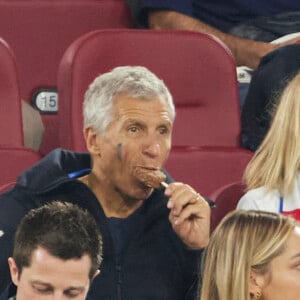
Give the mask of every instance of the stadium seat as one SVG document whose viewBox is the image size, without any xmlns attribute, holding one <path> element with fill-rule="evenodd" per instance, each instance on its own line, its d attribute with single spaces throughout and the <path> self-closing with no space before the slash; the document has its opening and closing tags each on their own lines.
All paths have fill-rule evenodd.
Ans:
<svg viewBox="0 0 300 300">
<path fill-rule="evenodd" d="M 82 104 L 85 91 L 96 76 L 120 65 L 142 65 L 147 67 L 165 81 L 173 96 L 177 111 L 172 142 L 174 146 L 216 146 L 241 147 L 241 127 L 235 63 L 229 50 L 219 41 L 209 35 L 194 32 L 180 31 L 130 30 L 123 29 L 115 30 L 98 30 L 84 35 L 78 39 L 68 48 L 63 57 L 59 68 L 58 81 L 58 90 L 60 99 L 59 122 L 60 143 L 62 147 L 80 151 L 86 151 L 82 133 Z"/>
<path fill-rule="evenodd" d="M 37 152 L 30 149 L 27 149 L 23 147 L 19 148 L 20 147 L 4 147 L 0 146 L 0 161 L 1 169 L 0 182 L 0 186 L 6 185 L 12 182 L 15 182 L 19 174 L 24 170 L 40 160 L 41 156 Z"/>
<path fill-rule="evenodd" d="M 211 220 L 211 230 L 214 230 L 215 228 L 226 214 L 233 210 L 235 210 L 238 202 L 245 192 L 246 188 L 245 184 L 240 181 L 236 181 L 238 182 L 233 182 L 225 185 L 217 189 L 211 193 L 210 198 L 212 200 L 215 202 L 216 206 L 212 211 Z"/>
<path fill-rule="evenodd" d="M 21 103 L 19 90 L 19 86 L 16 62 L 14 54 L 9 45 L 2 39 L 0 39 L 0 145 L 13 146 L 20 147 L 24 146 L 23 131 L 21 109 Z"/>
<path fill-rule="evenodd" d="M 252 157 L 253 153 L 247 150 L 235 147 L 203 147 L 199 148 L 191 147 L 173 147 L 168 160 L 166 164 L 166 168 L 173 178 L 177 181 L 189 184 L 204 196 L 210 198 L 212 192 L 223 186 L 232 182 L 241 181 L 245 168 Z"/>
<path fill-rule="evenodd" d="M 56 90 L 56 81 L 58 64 L 65 50 L 71 42 L 83 34 L 90 31 L 103 28 L 110 28 L 131 27 L 132 23 L 130 11 L 128 4 L 122 0 L 9 0 L 0 0 L 0 34 L 11 46 L 16 56 L 16 60 L 20 71 L 20 84 L 21 98 L 28 102 L 33 101 L 42 112 L 45 131 L 44 142 L 41 146 L 41 152 L 45 153 L 58 146 L 58 132 L 56 111 L 59 105 Z"/>
<path fill-rule="evenodd" d="M 16 183 L 16 181 L 11 181 L 13 182 L 9 182 L 4 184 L 0 186 L 0 195 L 6 192 L 12 188 L 13 188 Z"/>
</svg>

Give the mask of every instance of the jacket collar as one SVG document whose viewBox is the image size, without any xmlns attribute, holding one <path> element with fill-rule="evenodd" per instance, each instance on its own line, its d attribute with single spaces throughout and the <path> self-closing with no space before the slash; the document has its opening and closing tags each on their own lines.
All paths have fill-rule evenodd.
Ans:
<svg viewBox="0 0 300 300">
<path fill-rule="evenodd" d="M 73 173 L 82 170 L 89 170 L 91 167 L 91 156 L 87 153 L 80 153 L 62 149 L 59 148 L 52 151 L 47 155 L 39 162 L 23 172 L 18 178 L 17 182 L 17 186 L 33 191 L 36 193 L 41 193 L 53 188 L 64 181 L 70 181 L 69 173 Z"/>
</svg>

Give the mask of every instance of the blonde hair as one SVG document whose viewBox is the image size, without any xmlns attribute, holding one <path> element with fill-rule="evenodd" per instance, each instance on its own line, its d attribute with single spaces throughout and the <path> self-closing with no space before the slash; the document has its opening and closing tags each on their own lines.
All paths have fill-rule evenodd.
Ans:
<svg viewBox="0 0 300 300">
<path fill-rule="evenodd" d="M 278 189 L 282 195 L 286 195 L 292 191 L 299 168 L 300 164 L 300 72 L 289 82 L 280 99 L 278 107 L 274 107 L 274 115 L 271 126 L 261 145 L 248 165 L 245 172 L 244 177 L 248 190 L 264 186 L 269 190 Z"/>
<path fill-rule="evenodd" d="M 290 234 L 296 225 L 294 219 L 278 214 L 269 212 L 248 210 L 238 210 L 230 213 L 222 220 L 213 233 L 207 248 L 204 253 L 204 260 L 203 281 L 201 295 L 201 300 L 250 300 L 249 286 L 250 272 L 251 270 L 264 275 L 269 269 L 271 261 L 283 251 L 287 240 Z"/>
</svg>

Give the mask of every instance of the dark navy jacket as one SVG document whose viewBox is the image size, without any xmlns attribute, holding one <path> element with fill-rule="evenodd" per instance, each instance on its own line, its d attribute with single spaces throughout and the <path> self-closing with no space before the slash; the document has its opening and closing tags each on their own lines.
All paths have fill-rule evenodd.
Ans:
<svg viewBox="0 0 300 300">
<path fill-rule="evenodd" d="M 68 201 L 75 203 L 91 212 L 99 225 L 103 237 L 104 253 L 104 258 L 101 268 L 101 274 L 93 281 L 89 295 L 92 299 L 99 300 L 141 300 L 146 299 L 173 300 L 194 299 L 198 280 L 197 276 L 201 251 L 188 250 L 174 232 L 168 220 L 169 211 L 166 206 L 167 200 L 162 191 L 156 189 L 150 198 L 146 200 L 139 211 L 141 222 L 121 256 L 120 261 L 116 262 L 112 239 L 103 210 L 95 196 L 88 187 L 75 178 L 71 178 L 68 174 L 83 170 L 89 170 L 91 163 L 89 154 L 72 152 L 60 149 L 56 149 L 31 168 L 21 174 L 15 187 L 0 197 L 0 229 L 5 233 L 0 239 L 0 293 L 8 285 L 10 277 L 8 272 L 7 259 L 12 253 L 14 232 L 20 220 L 29 209 L 39 207 L 44 203 L 55 200 Z M 168 175 L 167 182 L 173 181 Z"/>
<path fill-rule="evenodd" d="M 294 44 L 279 48 L 263 57 L 257 69 L 254 71 L 247 96 L 242 111 L 242 120 L 243 146 L 255 152 L 265 137 L 270 127 L 272 118 L 272 113 L 279 103 L 280 97 L 286 86 L 300 70 L 300 44 Z"/>
</svg>

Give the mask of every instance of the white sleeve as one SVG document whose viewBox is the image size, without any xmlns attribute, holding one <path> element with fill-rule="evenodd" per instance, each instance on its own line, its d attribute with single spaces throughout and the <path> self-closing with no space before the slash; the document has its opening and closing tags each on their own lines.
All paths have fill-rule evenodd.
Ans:
<svg viewBox="0 0 300 300">
<path fill-rule="evenodd" d="M 253 191 L 248 191 L 239 201 L 237 205 L 237 209 L 242 209 L 249 210 L 253 209 L 255 210 L 259 210 L 259 208 L 255 200 L 258 198 L 256 197 L 252 197 L 254 196 L 252 192 Z"/>
</svg>

